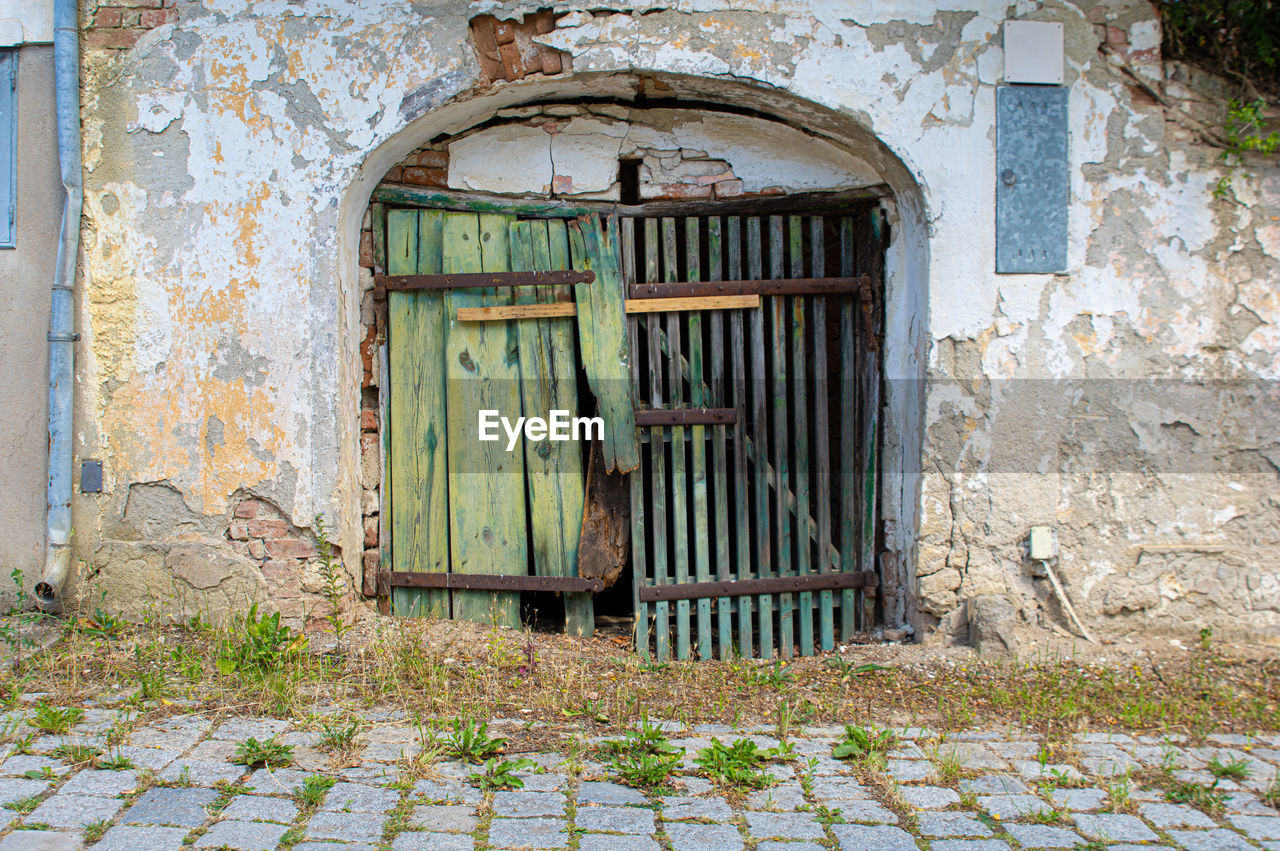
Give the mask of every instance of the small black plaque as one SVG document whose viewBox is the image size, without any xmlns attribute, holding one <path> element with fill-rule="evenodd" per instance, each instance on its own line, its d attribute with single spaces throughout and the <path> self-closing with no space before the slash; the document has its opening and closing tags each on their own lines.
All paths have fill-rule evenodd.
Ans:
<svg viewBox="0 0 1280 851">
<path fill-rule="evenodd" d="M 101 493 L 103 489 L 103 469 L 102 462 L 98 460 L 83 460 L 82 465 L 80 487 L 82 493 Z"/>
</svg>

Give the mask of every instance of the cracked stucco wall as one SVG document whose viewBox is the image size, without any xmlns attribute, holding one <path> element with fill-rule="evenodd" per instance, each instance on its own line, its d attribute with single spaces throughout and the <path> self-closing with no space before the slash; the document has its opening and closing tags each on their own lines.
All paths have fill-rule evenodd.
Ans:
<svg viewBox="0 0 1280 851">
<path fill-rule="evenodd" d="M 508 107 L 584 97 L 628 102 L 660 81 L 665 98 L 727 103 L 767 113 L 855 156 L 892 191 L 893 242 L 887 255 L 885 480 L 887 621 L 962 631 L 963 600 L 985 592 L 1008 596 L 1031 623 L 1062 619 L 1021 551 L 1030 524 L 1055 525 L 1061 550 L 1057 567 L 1083 616 L 1104 630 L 1193 631 L 1203 625 L 1275 636 L 1280 615 L 1276 570 L 1275 435 L 1246 406 L 1251 394 L 1266 401 L 1277 361 L 1280 175 L 1263 167 L 1234 181 L 1232 196 L 1215 200 L 1216 156 L 1180 130 L 1097 49 L 1104 42 L 1123 44 L 1126 62 L 1158 80 L 1159 28 L 1146 2 L 929 2 L 848 4 L 722 0 L 611 4 L 612 11 L 559 3 L 556 29 L 536 39 L 572 56 L 572 73 L 485 84 L 467 39 L 469 15 L 521 19 L 534 4 L 305 1 L 284 5 L 213 0 L 178 4 L 178 24 L 156 27 L 125 52 L 85 54 L 86 197 L 78 388 L 79 454 L 106 461 L 107 494 L 77 499 L 77 541 L 86 576 L 158 548 L 158 571 L 180 541 L 241 559 L 223 535 L 238 499 L 261 496 L 303 535 L 316 512 L 326 512 L 354 572 L 361 548 L 359 231 L 371 190 L 388 170 L 434 137 L 462 132 Z M 1000 25 L 1007 15 L 1065 23 L 1071 106 L 1071 236 L 1068 274 L 996 276 L 994 272 L 994 99 L 1002 68 Z M 172 522 L 144 535 L 124 510 L 131 485 L 164 482 L 190 514 L 219 521 L 187 532 Z M 1175 406 L 1130 378 L 1182 379 L 1192 398 Z M 236 563 L 226 581 L 245 575 L 272 596 L 252 564 Z M 1236 382 L 1197 396 L 1187 379 Z M 94 578 L 87 587 L 134 593 Z"/>
</svg>

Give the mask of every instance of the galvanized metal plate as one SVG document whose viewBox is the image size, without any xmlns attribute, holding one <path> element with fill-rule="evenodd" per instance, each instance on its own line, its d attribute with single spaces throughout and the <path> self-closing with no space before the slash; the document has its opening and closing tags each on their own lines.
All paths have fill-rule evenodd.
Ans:
<svg viewBox="0 0 1280 851">
<path fill-rule="evenodd" d="M 997 89 L 996 216 L 996 272 L 1001 273 L 1051 273 L 1065 271 L 1067 263 L 1069 181 L 1068 160 L 1068 89 L 1056 86 L 1004 86 Z"/>
</svg>

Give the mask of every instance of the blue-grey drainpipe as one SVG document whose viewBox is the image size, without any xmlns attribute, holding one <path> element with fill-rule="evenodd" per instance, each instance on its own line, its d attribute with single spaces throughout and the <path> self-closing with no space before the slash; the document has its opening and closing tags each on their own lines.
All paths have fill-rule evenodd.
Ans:
<svg viewBox="0 0 1280 851">
<path fill-rule="evenodd" d="M 52 292 L 49 340 L 49 423 L 46 555 L 45 569 L 35 588 L 36 601 L 44 609 L 56 604 L 69 570 L 71 555 L 71 511 L 73 451 L 72 445 L 74 362 L 74 292 L 83 201 L 79 82 L 78 0 L 54 0 L 54 48 L 58 147 L 62 182 L 66 193 Z"/>
</svg>

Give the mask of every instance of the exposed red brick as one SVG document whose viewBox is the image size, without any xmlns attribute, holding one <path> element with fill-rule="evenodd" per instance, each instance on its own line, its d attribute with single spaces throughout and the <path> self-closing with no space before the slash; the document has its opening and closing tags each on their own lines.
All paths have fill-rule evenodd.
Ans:
<svg viewBox="0 0 1280 851">
<path fill-rule="evenodd" d="M 261 503 L 256 500 L 244 500 L 235 509 L 234 516 L 238 518 L 252 519 L 257 516 Z"/>
<path fill-rule="evenodd" d="M 139 27 L 141 18 L 141 11 L 134 9 L 124 9 L 121 15 L 121 27 Z"/>
<path fill-rule="evenodd" d="M 403 168 L 402 182 L 407 184 L 438 187 L 447 187 L 447 172 L 440 168 L 429 168 L 412 166 Z"/>
<path fill-rule="evenodd" d="M 1108 25 L 1106 28 L 1106 40 L 1108 44 L 1117 47 L 1128 45 L 1128 39 L 1126 31 L 1119 27 Z"/>
<path fill-rule="evenodd" d="M 361 235 L 359 265 L 363 267 L 372 269 L 374 266 L 374 250 L 373 239 L 371 231 L 362 231 Z"/>
<path fill-rule="evenodd" d="M 379 539 L 379 522 L 377 516 L 363 517 L 364 547 L 376 547 Z"/>
<path fill-rule="evenodd" d="M 97 29 L 89 32 L 84 40 L 87 49 L 93 50 L 114 49 L 131 49 L 144 32 L 138 30 L 110 29 Z"/>
<path fill-rule="evenodd" d="M 96 12 L 93 19 L 92 26 L 97 27 L 120 27 L 122 16 L 121 10 L 113 8 L 99 8 Z"/>
<path fill-rule="evenodd" d="M 571 176 L 557 174 L 553 175 L 552 190 L 552 194 L 560 194 L 571 193 L 573 190 L 573 182 Z"/>
<path fill-rule="evenodd" d="M 742 195 L 744 190 L 743 181 L 739 179 L 733 179 L 731 180 L 724 180 L 714 184 L 714 189 L 716 198 L 722 198 L 737 197 Z"/>
<path fill-rule="evenodd" d="M 377 347 L 377 341 L 376 328 L 371 326 L 367 330 L 365 338 L 360 342 L 360 349 L 363 371 L 361 387 L 369 387 L 373 385 L 374 363 Z"/>
<path fill-rule="evenodd" d="M 232 549 L 238 554 L 244 556 L 248 556 L 249 554 L 247 542 L 243 541 L 232 541 L 231 544 Z"/>
<path fill-rule="evenodd" d="M 249 537 L 246 520 L 234 520 L 230 523 L 229 530 L 229 536 L 232 540 L 239 541 L 246 541 Z"/>
<path fill-rule="evenodd" d="M 176 22 L 178 15 L 177 9 L 149 9 L 142 12 L 140 22 L 142 26 L 150 28 L 157 27 L 166 24 Z"/>
<path fill-rule="evenodd" d="M 401 182 L 403 175 L 403 168 L 398 165 L 391 168 L 384 177 L 384 180 L 390 182 Z"/>
<path fill-rule="evenodd" d="M 712 187 L 708 185 L 684 184 L 665 184 L 651 189 L 649 197 L 654 197 L 668 199 L 710 199 L 712 195 Z"/>
<path fill-rule="evenodd" d="M 380 553 L 376 550 L 368 550 L 363 553 L 362 562 L 362 591 L 365 596 L 377 596 L 377 574 L 380 562 Z"/>
<path fill-rule="evenodd" d="M 695 182 L 700 185 L 713 184 L 733 178 L 733 171 L 728 171 L 710 175 L 701 175 L 696 177 Z"/>
<path fill-rule="evenodd" d="M 411 166 L 419 166 L 438 169 L 447 168 L 449 160 L 448 152 L 440 150 L 425 150 L 418 151 L 406 158 L 403 164 Z"/>
<path fill-rule="evenodd" d="M 289 535 L 289 525 L 286 521 L 275 518 L 264 518 L 249 521 L 247 525 L 248 534 L 257 538 L 279 538 Z"/>
<path fill-rule="evenodd" d="M 260 561 L 266 558 L 266 548 L 262 541 L 257 539 L 252 539 L 248 541 L 248 550 L 250 557 Z"/>
<path fill-rule="evenodd" d="M 279 538 L 265 541 L 268 554 L 274 559 L 309 558 L 316 555 L 316 547 L 311 543 L 297 538 Z"/>
<path fill-rule="evenodd" d="M 378 415 L 377 411 L 371 410 L 362 410 L 360 422 L 362 431 L 377 431 L 379 427 Z"/>
</svg>

